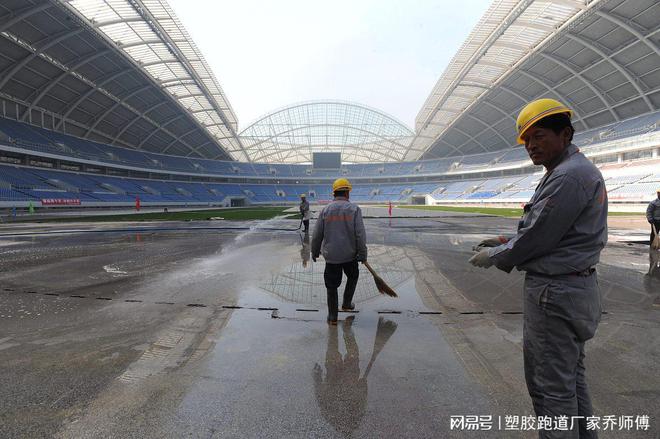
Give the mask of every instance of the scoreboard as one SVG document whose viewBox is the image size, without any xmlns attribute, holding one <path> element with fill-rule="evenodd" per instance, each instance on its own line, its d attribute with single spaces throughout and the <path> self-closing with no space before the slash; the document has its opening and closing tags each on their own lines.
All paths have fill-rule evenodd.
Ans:
<svg viewBox="0 0 660 439">
<path fill-rule="evenodd" d="M 341 152 L 313 152 L 313 169 L 341 169 Z"/>
</svg>

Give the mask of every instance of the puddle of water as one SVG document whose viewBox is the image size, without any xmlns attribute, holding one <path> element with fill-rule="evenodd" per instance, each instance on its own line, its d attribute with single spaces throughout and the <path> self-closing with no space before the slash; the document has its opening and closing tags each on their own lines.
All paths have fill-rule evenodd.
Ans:
<svg viewBox="0 0 660 439">
<path fill-rule="evenodd" d="M 176 411 L 165 420 L 169 432 L 197 425 L 201 428 L 216 428 L 229 436 L 233 432 L 248 437 L 259 437 L 266 428 L 270 437 L 308 437 L 313 430 L 316 437 L 347 436 L 394 436 L 435 436 L 449 429 L 448 413 L 489 412 L 486 399 L 470 381 L 450 346 L 427 318 L 370 313 L 342 318 L 338 326 L 327 326 L 321 314 L 315 321 L 275 320 L 256 310 L 236 310 L 217 339 L 215 346 L 194 374 L 199 377 L 186 393 Z"/>
<path fill-rule="evenodd" d="M 156 279 L 150 279 L 136 290 L 136 294 L 149 294 L 155 291 L 162 297 L 174 295 L 181 291 L 190 297 L 194 296 L 202 300 L 206 297 L 230 299 L 235 296 L 236 292 L 267 279 L 273 270 L 281 270 L 286 262 L 296 258 L 296 248 L 284 245 L 276 239 L 263 240 L 255 231 L 245 231 L 235 236 L 230 242 L 221 244 L 217 253 L 195 260 L 184 261 Z"/>
<path fill-rule="evenodd" d="M 375 270 L 397 293 L 399 297 L 391 298 L 380 293 L 369 271 L 360 263 L 360 274 L 353 301 L 358 309 L 367 310 L 387 309 L 408 310 L 427 310 L 420 298 L 416 288 L 416 276 L 419 264 L 426 267 L 432 262 L 424 260 L 425 256 L 419 250 L 406 248 L 380 245 L 369 245 L 370 254 L 369 261 Z M 277 301 L 304 306 L 314 305 L 324 309 L 326 305 L 326 291 L 323 275 L 325 265 L 321 259 L 315 263 L 308 261 L 304 255 L 301 259 L 279 271 L 272 269 L 269 280 L 257 285 L 253 284 L 241 292 L 239 300 L 241 305 L 248 306 L 263 301 L 266 292 Z M 346 280 L 345 275 L 338 293 L 342 295 Z"/>
</svg>

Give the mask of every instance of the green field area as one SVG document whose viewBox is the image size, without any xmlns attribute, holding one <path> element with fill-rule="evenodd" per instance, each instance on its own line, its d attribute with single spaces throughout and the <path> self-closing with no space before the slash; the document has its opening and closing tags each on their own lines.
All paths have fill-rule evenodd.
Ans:
<svg viewBox="0 0 660 439">
<path fill-rule="evenodd" d="M 522 208 L 504 208 L 482 207 L 470 207 L 448 206 L 405 206 L 401 205 L 396 207 L 401 208 L 424 210 L 434 210 L 452 212 L 457 212 L 481 214 L 502 216 L 505 217 L 520 217 L 522 214 Z M 609 212 L 609 216 L 644 216 L 644 213 L 638 212 Z"/>
<path fill-rule="evenodd" d="M 473 213 L 503 216 L 508 217 L 518 217 L 522 215 L 522 209 L 516 208 L 503 208 L 469 207 L 447 206 L 396 206 L 400 208 L 423 210 L 431 210 L 453 212 Z"/>
<path fill-rule="evenodd" d="M 95 215 L 76 217 L 63 217 L 33 220 L 39 222 L 75 222 L 79 221 L 92 222 L 147 221 L 193 221 L 208 220 L 213 217 L 220 217 L 226 220 L 236 221 L 255 220 L 263 220 L 270 219 L 283 214 L 288 207 L 251 207 L 249 208 L 235 208 L 191 211 L 163 212 L 107 215 Z M 287 216 L 294 218 L 296 216 Z"/>
</svg>

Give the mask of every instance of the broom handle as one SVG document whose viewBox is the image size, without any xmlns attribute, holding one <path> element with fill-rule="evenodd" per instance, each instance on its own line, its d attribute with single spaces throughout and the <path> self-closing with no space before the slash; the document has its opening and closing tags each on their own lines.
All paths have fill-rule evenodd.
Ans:
<svg viewBox="0 0 660 439">
<path fill-rule="evenodd" d="M 363 378 L 366 378 L 370 372 L 375 362 L 376 358 L 385 345 L 389 339 L 389 337 L 382 343 L 383 344 L 379 347 L 376 346 L 376 341 L 378 340 L 374 340 L 374 348 L 373 348 L 371 357 L 363 375 Z"/>
<path fill-rule="evenodd" d="M 363 379 L 368 377 L 369 374 L 372 368 L 375 361 L 375 355 L 372 354 L 372 356 L 367 366 L 363 375 Z"/>
<path fill-rule="evenodd" d="M 366 260 L 363 263 L 371 274 L 372 274 L 372 276 L 376 277 L 377 275 L 373 269 Z"/>
<path fill-rule="evenodd" d="M 374 364 L 377 357 L 393 334 L 394 332 L 390 333 L 382 339 L 382 343 L 378 343 L 379 339 L 378 340 L 378 335 L 379 330 L 377 328 L 376 336 L 374 340 L 374 345 L 371 357 L 363 375 L 363 378 L 366 378 L 370 372 Z M 379 326 L 381 321 L 379 317 Z"/>
</svg>

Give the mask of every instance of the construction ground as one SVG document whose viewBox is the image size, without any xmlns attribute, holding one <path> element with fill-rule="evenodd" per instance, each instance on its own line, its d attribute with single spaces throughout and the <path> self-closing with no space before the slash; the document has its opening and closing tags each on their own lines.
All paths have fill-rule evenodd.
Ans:
<svg viewBox="0 0 660 439">
<path fill-rule="evenodd" d="M 322 261 L 311 262 L 308 238 L 298 231 L 299 220 L 279 218 L 249 221 L 21 223 L 0 225 L 0 437 L 117 438 L 306 437 L 400 437 L 483 438 L 536 437 L 537 433 L 506 424 L 507 416 L 531 416 L 533 411 L 524 381 L 522 353 L 522 273 L 474 268 L 467 261 L 474 245 L 489 235 L 514 232 L 518 219 L 465 213 L 395 209 L 390 219 L 386 208 L 365 207 L 370 263 L 400 295 L 396 299 L 380 295 L 367 271 L 362 266 L 356 297 L 357 312 L 341 313 L 338 326 L 327 326 Z M 649 416 L 649 429 L 601 429 L 600 438 L 658 438 L 660 433 L 660 264 L 657 253 L 650 253 L 645 225 L 616 217 L 610 225 L 610 239 L 598 267 L 604 312 L 596 337 L 587 344 L 587 375 L 597 416 Z M 467 415 L 477 415 L 487 428 L 470 431 L 452 426 L 451 421 Z"/>
</svg>

